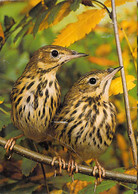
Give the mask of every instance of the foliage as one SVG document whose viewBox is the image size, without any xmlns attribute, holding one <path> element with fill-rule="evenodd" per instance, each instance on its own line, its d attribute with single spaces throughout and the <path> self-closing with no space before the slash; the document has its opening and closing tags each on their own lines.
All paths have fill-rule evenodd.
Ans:
<svg viewBox="0 0 138 194">
<path fill-rule="evenodd" d="M 95 1 L 85 0 L 73 0 L 61 1 L 39 0 L 35 1 L 29 0 L 30 1 L 1 3 L 0 12 L 0 46 L 1 50 L 0 55 L 0 77 L 1 81 L 0 88 L 0 135 L 7 138 L 11 137 L 20 133 L 11 123 L 10 114 L 10 102 L 9 95 L 14 82 L 21 74 L 33 52 L 44 45 L 53 44 L 64 46 L 68 46 L 76 51 L 88 53 L 89 57 L 76 60 L 65 65 L 58 74 L 58 79 L 62 88 L 62 98 L 71 86 L 81 75 L 93 69 L 105 69 L 109 67 L 114 67 L 118 65 L 115 42 L 113 32 L 113 27 L 111 23 L 111 0 L 101 1 L 102 5 Z M 137 127 L 136 114 L 136 57 L 136 17 L 135 2 L 132 0 L 116 0 L 116 7 L 118 12 L 119 28 L 119 33 L 122 47 L 124 64 L 125 69 L 130 102 L 132 123 L 135 131 Z M 0 189 L 2 193 L 12 192 L 16 193 L 20 193 L 44 192 L 44 187 L 43 177 L 39 165 L 29 160 L 14 154 L 10 161 L 4 158 L 5 151 L 0 147 L 0 173 L 1 171 L 0 180 L 1 185 Z M 100 161 L 106 169 L 114 169 L 120 167 L 130 168 L 133 164 L 132 151 L 130 147 L 126 131 L 126 119 L 122 93 L 123 93 L 120 76 L 113 80 L 110 90 L 111 98 L 117 108 L 118 113 L 117 116 L 118 122 L 116 136 L 112 144 L 106 152 L 100 157 Z M 65 192 L 76 193 L 93 192 L 95 178 L 80 174 L 75 174 L 75 180 L 72 184 L 71 178 L 64 171 L 62 176 L 53 177 L 54 169 L 46 166 L 46 172 L 49 188 L 51 192 L 60 193 Z M 112 181 L 104 181 L 97 188 L 96 193 L 108 193 L 115 192 L 119 194 L 121 187 L 124 193 L 132 193 L 135 189 L 135 185 L 120 185 Z M 17 142 L 32 149 L 32 144 L 28 144 L 26 139 L 23 138 Z M 43 145 L 38 147 L 45 154 L 51 154 L 50 150 L 44 149 Z M 129 170 L 128 174 L 135 174 L 135 171 Z M 66 150 L 60 150 L 61 154 L 65 154 Z M 103 8 L 105 4 L 107 9 Z"/>
</svg>

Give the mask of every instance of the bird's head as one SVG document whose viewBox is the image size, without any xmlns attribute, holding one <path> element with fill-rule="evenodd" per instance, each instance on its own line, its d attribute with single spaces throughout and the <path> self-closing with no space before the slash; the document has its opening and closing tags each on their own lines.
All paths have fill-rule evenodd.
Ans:
<svg viewBox="0 0 138 194">
<path fill-rule="evenodd" d="M 34 53 L 30 61 L 29 66 L 33 65 L 31 66 L 36 69 L 38 70 L 36 71 L 48 72 L 53 71 L 51 70 L 57 71 L 61 65 L 72 59 L 82 57 L 87 56 L 87 55 L 83 53 L 79 53 L 75 51 L 71 50 L 68 49 L 60 46 L 54 45 L 48 45 L 50 46 L 46 46 L 42 47 L 36 51 Z"/>
<path fill-rule="evenodd" d="M 111 82 L 111 81 L 114 76 L 122 67 L 119 67 L 115 68 L 110 68 L 106 70 L 98 71 L 96 71 L 90 72 L 81 77 L 73 86 L 71 89 L 71 90 L 67 95 L 68 100 L 69 98 L 73 98 L 73 96 L 76 96 L 76 94 L 81 97 L 86 96 L 91 97 L 96 99 L 96 97 L 100 97 L 102 99 L 106 101 L 108 101 L 109 95 L 109 89 Z M 69 95 L 72 95 L 72 97 L 71 96 Z"/>
</svg>

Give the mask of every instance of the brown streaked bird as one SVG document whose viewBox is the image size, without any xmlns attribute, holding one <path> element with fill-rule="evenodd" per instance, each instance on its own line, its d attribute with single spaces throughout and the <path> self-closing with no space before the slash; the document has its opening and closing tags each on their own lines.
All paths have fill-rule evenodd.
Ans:
<svg viewBox="0 0 138 194">
<path fill-rule="evenodd" d="M 45 46 L 35 51 L 33 55 L 22 74 L 17 80 L 14 85 L 10 95 L 12 107 L 11 116 L 13 123 L 18 129 L 22 130 L 24 135 L 29 138 L 37 142 L 41 142 L 45 140 L 47 136 L 47 129 L 55 114 L 60 104 L 60 96 L 61 96 L 59 83 L 56 78 L 56 74 L 59 68 L 65 63 L 72 59 L 87 56 L 87 55 L 82 53 L 78 53 L 75 51 L 59 46 L 49 45 L 51 46 Z M 8 151 L 9 148 L 12 149 L 15 143 L 15 140 L 19 137 L 15 137 L 10 139 L 7 143 L 5 147 Z"/>
<path fill-rule="evenodd" d="M 59 112 L 54 119 L 53 123 L 54 135 L 55 139 L 59 140 L 61 144 L 66 147 L 80 159 L 85 161 L 94 157 L 96 164 L 94 168 L 94 176 L 97 168 L 99 172 L 100 181 L 101 180 L 101 176 L 105 176 L 105 172 L 104 168 L 102 168 L 97 159 L 103 152 L 105 152 L 108 147 L 111 143 L 115 132 L 116 120 L 116 110 L 113 104 L 109 100 L 109 89 L 111 81 L 114 76 L 122 67 L 118 67 L 114 69 L 112 68 L 102 71 L 98 71 L 90 72 L 80 78 L 72 87 L 65 96 L 62 109 Z"/>
</svg>

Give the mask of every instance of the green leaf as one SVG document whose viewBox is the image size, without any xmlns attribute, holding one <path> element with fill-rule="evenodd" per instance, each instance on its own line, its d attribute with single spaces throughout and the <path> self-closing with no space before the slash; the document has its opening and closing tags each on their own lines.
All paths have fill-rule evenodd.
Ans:
<svg viewBox="0 0 138 194">
<path fill-rule="evenodd" d="M 59 3 L 54 7 L 52 8 L 49 15 L 47 19 L 48 24 L 51 24 L 53 22 L 61 8 L 65 2 L 61 2 Z"/>
<path fill-rule="evenodd" d="M 42 7 L 41 3 L 39 3 L 29 11 L 29 16 L 30 16 L 34 19 L 35 19 L 42 8 Z M 27 24 L 29 19 L 28 15 L 25 15 L 16 27 L 15 27 L 14 31 L 20 27 L 26 26 L 24 25 Z"/>
<path fill-rule="evenodd" d="M 9 115 L 5 114 L 0 114 L 0 131 L 1 131 L 3 126 L 7 126 L 10 122 L 11 123 L 10 113 Z"/>
<path fill-rule="evenodd" d="M 26 14 L 21 20 L 17 26 L 15 27 L 14 31 L 18 29 L 18 28 L 23 26 L 23 24 L 24 26 L 27 21 L 28 17 Z"/>
<path fill-rule="evenodd" d="M 71 3 L 70 8 L 72 11 L 76 11 L 79 7 L 81 0 L 73 0 L 73 3 Z"/>
<path fill-rule="evenodd" d="M 120 173 L 124 173 L 125 172 L 125 168 L 123 167 L 119 167 L 121 168 L 117 168 L 113 169 L 113 171 L 120 172 Z"/>
<path fill-rule="evenodd" d="M 46 6 L 49 8 L 53 6 L 57 1 L 58 0 L 51 0 L 53 1 L 50 0 L 46 0 L 44 1 Z"/>
<path fill-rule="evenodd" d="M 26 158 L 23 158 L 22 165 L 21 170 L 22 168 L 22 172 L 25 176 L 29 176 L 29 175 L 34 169 L 37 165 L 37 162 L 31 160 Z"/>
<path fill-rule="evenodd" d="M 25 187 L 23 187 L 20 185 L 18 186 L 19 188 L 13 191 L 15 192 L 12 193 L 17 194 L 26 194 L 24 193 L 28 194 L 32 194 L 33 192 L 33 191 L 37 190 L 37 189 L 40 185 L 41 184 L 36 184 L 28 183 L 23 186 Z"/>
<path fill-rule="evenodd" d="M 10 30 L 10 29 L 15 23 L 14 19 L 13 18 L 6 15 L 4 18 L 4 25 L 6 29 L 6 31 L 9 30 Z"/>
<path fill-rule="evenodd" d="M 58 177 L 60 176 L 52 177 L 49 178 L 49 183 L 52 184 L 54 184 L 54 186 L 60 189 L 63 188 L 61 187 L 67 183 L 72 181 L 71 177 L 68 175 L 63 176 L 62 174 L 62 176 Z"/>
<path fill-rule="evenodd" d="M 111 188 L 116 185 L 116 182 L 112 181 L 103 181 L 100 185 L 96 187 L 96 192 L 95 193 L 98 194 L 101 192 L 105 191 Z M 94 193 L 94 188 L 95 187 L 94 184 L 91 184 L 89 185 L 80 191 L 79 190 L 79 194 L 86 193 L 84 194 Z"/>
<path fill-rule="evenodd" d="M 125 194 L 133 194 L 135 193 L 131 190 L 127 190 L 127 191 L 123 193 Z"/>
<path fill-rule="evenodd" d="M 11 132 L 6 135 L 6 139 L 10 139 L 10 138 L 18 136 L 23 133 L 21 130 L 19 130 L 13 126 L 12 128 L 12 125 L 8 125 L 7 128 L 8 132 L 9 131 L 11 127 Z M 23 137 L 21 138 L 20 139 L 20 140 L 25 138 Z M 18 143 L 20 142 L 19 140 Z"/>
<path fill-rule="evenodd" d="M 35 23 L 33 30 L 33 35 L 35 36 L 38 31 L 39 27 L 41 23 L 42 22 L 49 11 L 50 10 L 47 10 L 45 11 L 38 16 Z"/>
<path fill-rule="evenodd" d="M 7 103 L 5 104 L 4 102 L 5 107 L 9 108 L 10 110 L 11 108 L 11 104 Z"/>
<path fill-rule="evenodd" d="M 94 182 L 95 178 L 96 177 L 86 175 L 79 173 L 75 174 L 74 175 L 74 179 L 76 180 L 77 179 L 78 180 L 90 182 Z"/>
<path fill-rule="evenodd" d="M 18 32 L 13 41 L 15 43 L 19 37 L 22 37 L 30 26 L 32 24 L 30 24 L 32 21 L 32 19 L 28 21 L 27 24 L 25 24 L 19 32 Z"/>
<path fill-rule="evenodd" d="M 0 103 L 1 105 L 4 101 L 4 97 L 0 96 Z"/>
<path fill-rule="evenodd" d="M 3 148 L 5 147 L 0 147 L 0 160 L 3 160 L 6 152 L 7 151 Z"/>
<path fill-rule="evenodd" d="M 42 4 L 40 3 L 37 4 L 37 5 L 32 8 L 29 12 L 29 16 L 33 17 L 31 18 L 37 17 L 38 14 L 42 8 Z"/>
<path fill-rule="evenodd" d="M 32 194 L 33 192 L 33 191 L 37 190 L 37 189 L 40 185 L 41 184 L 36 184 L 29 182 L 17 181 L 10 179 L 7 180 L 9 181 L 4 184 L 6 185 L 2 184 L 4 185 L 0 185 L 0 189 L 1 193 L 6 194 L 6 193 L 15 194 Z M 6 177 L 2 177 L 3 179 Z"/>
</svg>

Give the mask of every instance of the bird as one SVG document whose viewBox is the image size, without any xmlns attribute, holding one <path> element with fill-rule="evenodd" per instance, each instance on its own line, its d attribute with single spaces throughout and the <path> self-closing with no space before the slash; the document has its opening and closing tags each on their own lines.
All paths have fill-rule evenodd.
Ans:
<svg viewBox="0 0 138 194">
<path fill-rule="evenodd" d="M 23 134 L 13 138 L 9 139 L 5 146 L 5 150 L 12 150 L 16 140 L 17 139 L 24 135 L 28 138 L 37 142 L 41 142 L 46 140 L 48 127 L 60 105 L 60 101 L 61 95 L 60 86 L 56 77 L 57 72 L 62 65 L 72 59 L 87 56 L 87 54 L 75 52 L 77 51 L 67 49 L 67 48 L 55 45 L 47 45 L 49 46 L 44 46 L 35 51 L 29 62 L 26 66 L 21 76 L 18 78 L 13 87 L 10 95 L 11 105 L 11 119 L 13 123 L 18 129 L 22 130 Z"/>
<path fill-rule="evenodd" d="M 89 72 L 84 75 L 77 81 L 73 85 L 66 95 L 65 95 L 62 107 L 55 117 L 53 121 L 52 128 L 53 128 L 52 135 L 59 143 L 68 149 L 73 157 L 82 160 L 80 161 L 85 161 L 93 158 L 95 162 L 93 173 L 94 176 L 97 169 L 99 173 L 100 182 L 105 175 L 105 171 L 98 161 L 99 156 L 107 150 L 113 139 L 115 133 L 116 121 L 116 109 L 113 103 L 109 99 L 109 91 L 110 85 L 112 80 L 115 75 L 122 67 L 118 67 L 116 68 L 109 68 L 105 70 L 98 70 Z M 77 170 L 78 170 L 76 163 L 77 162 L 73 163 L 71 158 L 71 162 L 69 159 L 68 171 L 71 168 L 72 171 L 74 167 L 74 164 Z M 55 162 L 53 160 L 52 164 Z M 56 157 L 53 159 L 56 160 Z"/>
</svg>

